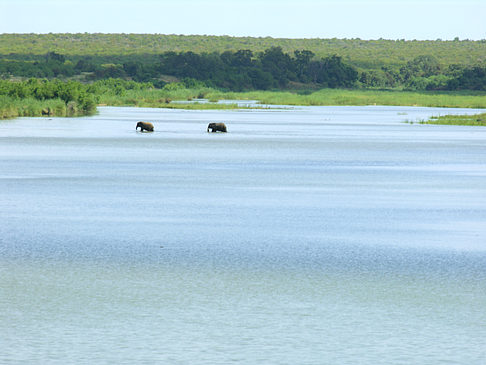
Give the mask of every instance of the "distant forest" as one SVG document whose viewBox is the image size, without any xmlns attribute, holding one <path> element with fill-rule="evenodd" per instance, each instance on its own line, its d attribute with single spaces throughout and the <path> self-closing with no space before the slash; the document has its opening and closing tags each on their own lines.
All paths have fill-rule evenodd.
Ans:
<svg viewBox="0 0 486 365">
<path fill-rule="evenodd" d="M 421 90 L 486 90 L 486 41 L 455 40 L 451 41 L 426 41 L 338 39 L 287 39 L 133 34 L 0 34 L 0 77 L 4 79 L 29 78 L 55 78 L 89 82 L 102 79 L 115 78 L 151 83 L 156 87 L 162 87 L 168 83 L 178 81 L 201 83 L 207 86 L 236 91 L 249 90 L 341 88 L 367 88 Z"/>
</svg>

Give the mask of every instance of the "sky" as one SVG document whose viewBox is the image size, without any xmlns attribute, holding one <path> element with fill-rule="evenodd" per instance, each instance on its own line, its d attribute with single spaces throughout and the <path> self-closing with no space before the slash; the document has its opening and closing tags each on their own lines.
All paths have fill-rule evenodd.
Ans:
<svg viewBox="0 0 486 365">
<path fill-rule="evenodd" d="M 486 38 L 486 0 L 275 0 L 74 0 L 0 0 L 0 33 L 141 33 L 218 35 L 287 38 L 338 38 L 430 40 L 455 38 L 477 40 Z"/>
</svg>

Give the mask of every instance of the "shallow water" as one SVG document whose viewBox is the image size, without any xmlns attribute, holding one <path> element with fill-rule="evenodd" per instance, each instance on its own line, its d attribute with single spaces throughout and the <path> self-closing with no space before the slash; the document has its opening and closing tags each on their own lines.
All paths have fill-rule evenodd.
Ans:
<svg viewBox="0 0 486 365">
<path fill-rule="evenodd" d="M 288 110 L 200 111 L 123 108 L 100 108 L 100 114 L 89 118 L 24 118 L 0 122 L 0 355 L 0 363 L 164 363 L 225 364 L 230 363 L 305 364 L 337 363 L 342 364 L 483 364 L 486 357 L 486 138 L 486 128 L 405 124 L 432 115 L 466 112 L 462 110 L 396 107 L 301 107 Z M 230 133 L 207 134 L 206 125 L 224 120 Z M 155 133 L 136 133 L 138 119 L 155 123 Z"/>
</svg>

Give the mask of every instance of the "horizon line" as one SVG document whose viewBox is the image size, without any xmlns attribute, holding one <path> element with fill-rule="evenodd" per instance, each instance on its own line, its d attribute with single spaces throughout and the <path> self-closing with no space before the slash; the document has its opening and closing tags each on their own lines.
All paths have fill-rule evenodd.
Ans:
<svg viewBox="0 0 486 365">
<path fill-rule="evenodd" d="M 441 38 L 431 39 L 423 38 L 425 39 L 391 38 L 386 38 L 382 37 L 378 38 L 368 38 L 366 39 L 358 37 L 341 37 L 290 37 L 272 36 L 268 35 L 264 36 L 251 36 L 222 34 L 218 35 L 214 34 L 187 34 L 165 33 L 123 32 L 9 32 L 1 32 L 0 35 L 50 35 L 63 34 L 82 35 L 86 34 L 105 35 L 148 35 L 171 36 L 181 36 L 212 37 L 246 38 L 252 38 L 259 39 L 261 38 L 303 40 L 328 40 L 332 39 L 343 40 L 379 41 L 381 40 L 386 41 L 399 41 L 403 42 L 426 41 L 464 41 L 477 42 L 486 41 L 486 38 L 474 39 L 466 38 L 462 39 L 458 36 L 451 39 L 445 39 Z"/>
</svg>

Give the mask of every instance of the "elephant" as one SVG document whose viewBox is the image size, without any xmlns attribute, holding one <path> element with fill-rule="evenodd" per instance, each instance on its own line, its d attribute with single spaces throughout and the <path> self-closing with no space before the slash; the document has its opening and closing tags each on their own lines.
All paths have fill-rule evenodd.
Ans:
<svg viewBox="0 0 486 365">
<path fill-rule="evenodd" d="M 154 131 L 154 127 L 152 123 L 148 122 L 143 122 L 139 121 L 136 126 L 136 130 L 138 130 L 139 126 L 141 128 L 141 132 L 143 132 L 145 130 L 149 132 L 153 132 Z"/>
<path fill-rule="evenodd" d="M 219 132 L 217 131 L 223 132 L 227 132 L 227 128 L 225 124 L 223 123 L 209 123 L 207 128 L 207 132 L 209 132 L 211 128 L 211 132 Z"/>
<path fill-rule="evenodd" d="M 42 109 L 41 114 L 43 116 L 49 116 L 55 113 L 54 112 L 49 106 L 48 108 L 46 108 Z"/>
</svg>

